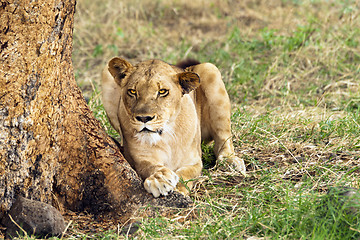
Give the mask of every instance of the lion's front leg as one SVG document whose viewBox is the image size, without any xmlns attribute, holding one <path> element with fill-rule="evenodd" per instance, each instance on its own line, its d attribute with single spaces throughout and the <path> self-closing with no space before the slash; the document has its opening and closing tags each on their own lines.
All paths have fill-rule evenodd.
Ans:
<svg viewBox="0 0 360 240">
<path fill-rule="evenodd" d="M 145 189 L 155 197 L 160 197 L 158 196 L 162 195 L 166 196 L 169 193 L 173 191 L 176 187 L 179 181 L 179 176 L 173 171 L 168 168 L 164 167 L 159 167 L 155 172 L 145 179 L 144 184 Z"/>
<path fill-rule="evenodd" d="M 155 197 L 159 197 L 161 195 L 165 196 L 174 190 L 179 192 L 185 195 L 189 195 L 189 190 L 192 188 L 193 184 L 192 180 L 199 176 L 201 173 L 202 167 L 202 163 L 200 157 L 198 161 L 194 162 L 194 164 L 186 165 L 181 167 L 175 171 L 174 171 L 169 168 L 164 166 L 158 162 L 155 165 L 154 161 L 137 161 L 135 166 L 136 170 L 139 174 L 144 180 L 144 188 Z M 181 182 L 179 181 L 181 178 Z"/>
<path fill-rule="evenodd" d="M 176 171 L 176 173 L 180 178 L 182 181 L 177 184 L 176 190 L 181 193 L 185 195 L 188 195 L 193 186 L 193 180 L 199 176 L 200 176 L 202 168 L 202 163 L 201 158 L 196 164 L 184 166 L 180 168 Z"/>
<path fill-rule="evenodd" d="M 134 163 L 136 171 L 141 177 L 144 181 L 144 188 L 155 197 L 159 197 L 161 195 L 165 196 L 175 189 L 179 181 L 179 176 L 173 171 L 164 165 L 164 160 L 158 158 L 158 154 L 146 154 L 146 156 L 133 156 Z"/>
</svg>

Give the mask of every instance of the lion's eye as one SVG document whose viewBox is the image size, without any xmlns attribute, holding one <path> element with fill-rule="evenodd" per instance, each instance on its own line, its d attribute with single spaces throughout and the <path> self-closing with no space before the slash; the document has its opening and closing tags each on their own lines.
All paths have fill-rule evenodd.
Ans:
<svg viewBox="0 0 360 240">
<path fill-rule="evenodd" d="M 169 91 L 165 89 L 161 89 L 158 91 L 159 95 L 164 97 L 165 96 L 169 93 Z"/>
<path fill-rule="evenodd" d="M 136 94 L 136 90 L 134 89 L 128 89 L 128 91 L 127 91 L 130 96 L 135 96 Z"/>
</svg>

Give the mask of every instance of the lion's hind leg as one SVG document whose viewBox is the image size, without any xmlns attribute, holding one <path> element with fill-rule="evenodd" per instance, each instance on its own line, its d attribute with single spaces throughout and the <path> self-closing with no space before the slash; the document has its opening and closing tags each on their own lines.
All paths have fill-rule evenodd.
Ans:
<svg viewBox="0 0 360 240">
<path fill-rule="evenodd" d="M 191 70 L 197 73 L 200 77 L 201 84 L 200 85 L 196 92 L 196 100 L 200 102 L 201 108 L 201 125 L 202 139 L 206 141 L 215 140 L 214 151 L 218 161 L 225 160 L 234 166 L 236 170 L 244 174 L 246 171 L 244 161 L 235 155 L 232 139 L 231 130 L 231 106 L 229 97 L 221 77 L 221 73 L 216 66 L 210 63 L 204 63 L 192 67 Z"/>
</svg>

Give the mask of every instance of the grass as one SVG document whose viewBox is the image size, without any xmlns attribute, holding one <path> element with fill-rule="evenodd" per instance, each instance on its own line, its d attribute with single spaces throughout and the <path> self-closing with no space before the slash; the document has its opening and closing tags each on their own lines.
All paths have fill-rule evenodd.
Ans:
<svg viewBox="0 0 360 240">
<path fill-rule="evenodd" d="M 77 82 L 90 101 L 89 105 L 106 130 L 116 139 L 117 134 L 109 125 L 99 97 L 100 90 L 100 73 L 106 62 L 113 56 L 122 56 L 134 62 L 151 58 L 158 58 L 173 63 L 188 57 L 215 63 L 221 71 L 233 105 L 233 138 L 236 151 L 246 162 L 248 173 L 246 178 L 223 168 L 213 168 L 214 162 L 211 146 L 203 146 L 203 158 L 206 166 L 191 195 L 194 202 L 193 208 L 177 210 L 168 216 L 136 219 L 142 222 L 140 229 L 130 237 L 140 239 L 166 238 L 225 239 L 346 239 L 360 239 L 359 214 L 350 210 L 357 202 L 343 195 L 342 191 L 328 191 L 350 187 L 359 188 L 360 108 L 360 35 L 359 2 L 354 0 L 342 1 L 338 0 L 326 1 L 315 0 L 233 1 L 178 0 L 170 1 L 156 0 L 116 1 L 84 0 L 78 2 L 74 35 L 74 46 L 73 59 Z M 106 231 L 99 228 L 95 234 L 79 233 L 81 228 L 74 223 L 68 233 L 67 238 L 85 238 L 108 239 L 129 237 L 117 233 L 122 226 L 114 224 Z"/>
</svg>

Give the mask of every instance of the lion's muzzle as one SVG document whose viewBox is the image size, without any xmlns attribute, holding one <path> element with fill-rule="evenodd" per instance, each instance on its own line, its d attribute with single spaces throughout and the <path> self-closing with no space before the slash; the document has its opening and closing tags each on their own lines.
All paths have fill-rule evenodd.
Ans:
<svg viewBox="0 0 360 240">
<path fill-rule="evenodd" d="M 136 118 L 135 116 L 136 120 L 141 122 L 146 123 L 154 119 L 156 117 L 154 116 L 136 116 Z"/>
</svg>

